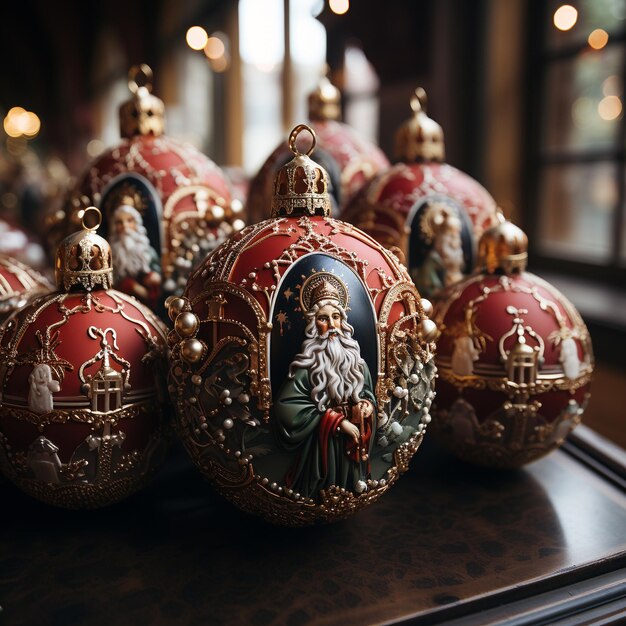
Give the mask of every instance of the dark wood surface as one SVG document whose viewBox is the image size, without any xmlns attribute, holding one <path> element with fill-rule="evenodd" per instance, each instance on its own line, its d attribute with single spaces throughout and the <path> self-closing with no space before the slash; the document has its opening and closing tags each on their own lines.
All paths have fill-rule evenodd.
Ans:
<svg viewBox="0 0 626 626">
<path fill-rule="evenodd" d="M 566 450 L 560 450 L 520 471 L 505 472 L 479 469 L 457 462 L 428 440 L 412 462 L 411 469 L 380 502 L 343 523 L 304 529 L 284 529 L 270 526 L 241 513 L 215 495 L 178 450 L 149 489 L 119 505 L 95 512 L 69 512 L 52 509 L 24 497 L 6 482 L 0 483 L 2 522 L 0 544 L 0 624 L 214 624 L 366 624 L 406 620 L 412 623 L 497 623 L 503 616 L 519 615 L 516 624 L 557 623 L 545 617 L 576 612 L 576 604 L 619 615 L 626 592 L 626 496 L 613 479 Z"/>
</svg>

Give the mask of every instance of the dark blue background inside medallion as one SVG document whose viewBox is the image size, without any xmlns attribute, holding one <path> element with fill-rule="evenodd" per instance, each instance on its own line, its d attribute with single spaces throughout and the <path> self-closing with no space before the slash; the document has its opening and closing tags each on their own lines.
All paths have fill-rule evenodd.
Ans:
<svg viewBox="0 0 626 626">
<path fill-rule="evenodd" d="M 304 281 L 314 272 L 324 271 L 332 273 L 342 280 L 348 289 L 349 297 L 347 316 L 348 322 L 354 329 L 354 337 L 359 344 L 362 357 L 368 365 L 374 386 L 376 384 L 378 367 L 378 340 L 375 316 L 369 294 L 357 274 L 348 266 L 338 259 L 322 253 L 312 253 L 296 261 L 289 269 L 280 284 L 272 312 L 272 327 L 270 345 L 270 377 L 273 395 L 277 393 L 288 374 L 289 367 L 294 358 L 301 350 L 306 324 L 303 313 L 300 309 L 300 288 Z"/>
</svg>

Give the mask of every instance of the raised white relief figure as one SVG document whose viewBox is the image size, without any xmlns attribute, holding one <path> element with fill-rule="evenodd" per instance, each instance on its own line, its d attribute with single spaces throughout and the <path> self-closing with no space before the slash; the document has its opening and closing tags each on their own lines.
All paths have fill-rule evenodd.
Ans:
<svg viewBox="0 0 626 626">
<path fill-rule="evenodd" d="M 29 376 L 29 383 L 30 387 L 28 399 L 28 405 L 31 410 L 37 413 L 45 413 L 53 410 L 53 393 L 60 391 L 60 383 L 53 379 L 50 366 L 46 364 L 35 364 L 33 370 Z"/>
<path fill-rule="evenodd" d="M 469 376 L 473 374 L 473 364 L 479 357 L 480 352 L 476 348 L 471 337 L 467 335 L 462 335 L 455 340 L 451 363 L 453 372 L 457 375 L 462 376 Z"/>
<path fill-rule="evenodd" d="M 561 341 L 560 348 L 559 360 L 563 367 L 565 377 L 571 380 L 576 379 L 580 373 L 580 361 L 578 356 L 578 352 L 575 340 L 571 337 L 567 337 Z"/>
</svg>

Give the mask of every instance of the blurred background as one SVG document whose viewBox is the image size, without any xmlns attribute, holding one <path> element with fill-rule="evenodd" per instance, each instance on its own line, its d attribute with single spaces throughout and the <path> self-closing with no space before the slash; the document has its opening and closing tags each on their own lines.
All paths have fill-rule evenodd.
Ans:
<svg viewBox="0 0 626 626">
<path fill-rule="evenodd" d="M 5 5 L 0 23 L 0 114 L 4 122 L 0 147 L 0 217 L 30 228 L 92 159 L 119 140 L 118 106 L 129 97 L 127 71 L 132 64 L 148 63 L 154 71 L 154 93 L 165 101 L 167 134 L 193 143 L 230 173 L 243 187 L 294 124 L 307 118 L 306 99 L 327 63 L 332 81 L 342 90 L 343 120 L 377 143 L 393 159 L 393 132 L 410 115 L 409 98 L 419 84 L 428 92 L 428 114 L 445 128 L 447 161 L 483 183 L 508 216 L 526 230 L 530 239 L 530 269 L 557 285 L 580 310 L 591 331 L 598 363 L 586 424 L 625 447 L 626 355 L 626 130 L 623 108 L 623 86 L 626 75 L 626 0 L 535 1 L 531 0 L 252 0 L 114 0 L 107 2 L 25 0 Z"/>
</svg>

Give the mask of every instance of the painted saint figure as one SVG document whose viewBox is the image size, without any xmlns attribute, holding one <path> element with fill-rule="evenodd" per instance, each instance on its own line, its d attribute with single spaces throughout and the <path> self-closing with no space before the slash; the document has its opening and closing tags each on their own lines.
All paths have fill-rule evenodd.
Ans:
<svg viewBox="0 0 626 626">
<path fill-rule="evenodd" d="M 463 271 L 465 263 L 462 240 L 462 225 L 461 221 L 448 206 L 442 203 L 433 203 L 427 207 L 420 222 L 420 226 L 424 234 L 430 241 L 432 246 L 423 263 L 418 267 L 412 269 L 412 277 L 421 292 L 428 296 L 460 280 L 464 277 Z"/>
<path fill-rule="evenodd" d="M 30 409 L 37 413 L 45 413 L 53 410 L 53 393 L 60 391 L 60 383 L 53 379 L 51 369 L 48 364 L 35 364 L 29 378 L 29 388 L 28 405 Z"/>
<path fill-rule="evenodd" d="M 346 286 L 333 275 L 319 272 L 308 279 L 303 286 L 301 300 L 307 323 L 301 351 L 291 363 L 288 377 L 275 398 L 273 415 L 278 437 L 284 449 L 294 452 L 295 460 L 284 479 L 288 487 L 305 497 L 313 497 L 321 490 L 333 485 L 360 493 L 365 490 L 369 471 L 369 459 L 376 419 L 373 386 L 368 366 L 361 357 L 359 345 L 352 337 L 354 330 L 347 322 L 346 308 L 348 295 Z"/>
<path fill-rule="evenodd" d="M 115 273 L 115 280 L 117 288 L 151 305 L 157 303 L 160 296 L 161 274 L 161 264 L 159 256 L 156 251 L 151 245 L 140 212 L 132 205 L 124 203 L 116 208 L 112 215 L 109 241 L 113 254 Z"/>
</svg>

